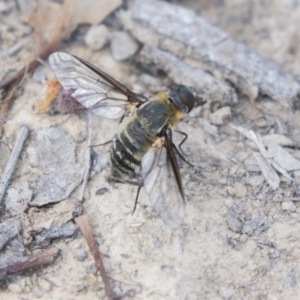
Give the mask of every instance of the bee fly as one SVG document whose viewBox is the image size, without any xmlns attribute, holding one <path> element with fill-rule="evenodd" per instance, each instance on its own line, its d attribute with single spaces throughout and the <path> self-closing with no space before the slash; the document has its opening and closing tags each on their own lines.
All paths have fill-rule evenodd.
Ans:
<svg viewBox="0 0 300 300">
<path fill-rule="evenodd" d="M 172 131 L 185 114 L 191 111 L 195 103 L 195 93 L 192 88 L 182 85 L 174 85 L 166 92 L 161 92 L 149 99 L 133 92 L 105 73 L 91 64 L 75 56 L 66 53 L 58 52 L 49 56 L 49 63 L 58 80 L 65 90 L 73 91 L 71 96 L 84 106 L 103 118 L 112 119 L 123 118 L 112 141 L 110 156 L 113 176 L 123 182 L 135 179 L 142 184 L 138 187 L 144 186 L 156 213 L 169 225 L 174 228 L 178 227 L 182 222 L 184 217 L 184 194 L 178 166 L 174 150 L 180 154 L 172 141 Z M 181 143 L 186 139 L 187 135 Z"/>
</svg>

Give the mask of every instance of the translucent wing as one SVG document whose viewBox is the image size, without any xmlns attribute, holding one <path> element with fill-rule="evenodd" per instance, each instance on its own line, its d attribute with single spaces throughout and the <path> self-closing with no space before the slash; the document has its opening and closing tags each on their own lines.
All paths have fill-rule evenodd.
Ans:
<svg viewBox="0 0 300 300">
<path fill-rule="evenodd" d="M 177 173 L 178 169 L 177 163 L 172 147 L 171 149 L 172 153 L 169 153 L 169 148 L 167 143 L 166 147 L 156 148 L 152 148 L 143 156 L 141 167 L 141 175 L 143 179 L 143 184 L 149 196 L 155 210 L 157 214 L 163 218 L 163 219 L 170 227 L 175 228 L 179 227 L 184 218 L 184 197 L 182 189 L 180 175 Z M 174 157 L 177 171 L 175 171 L 172 160 Z"/>
<path fill-rule="evenodd" d="M 81 59 L 69 54 L 61 52 L 57 52 L 50 55 L 49 59 L 49 63 L 58 80 L 65 90 L 74 90 L 72 97 L 74 98 L 85 107 L 92 110 L 98 115 L 105 118 L 116 119 L 122 117 L 125 111 L 125 106 L 130 103 L 134 103 L 141 104 L 143 101 L 139 96 L 128 89 L 120 83 L 99 69 L 87 62 Z"/>
</svg>

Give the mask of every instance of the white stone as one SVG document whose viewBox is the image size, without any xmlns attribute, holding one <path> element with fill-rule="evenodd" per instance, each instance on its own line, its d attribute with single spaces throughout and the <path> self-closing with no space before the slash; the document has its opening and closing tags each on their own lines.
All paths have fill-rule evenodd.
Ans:
<svg viewBox="0 0 300 300">
<path fill-rule="evenodd" d="M 108 43 L 109 39 L 109 32 L 106 26 L 104 25 L 94 25 L 90 27 L 85 36 L 85 42 L 88 47 L 93 50 L 99 50 L 101 49 Z"/>
<path fill-rule="evenodd" d="M 295 205 L 292 201 L 286 201 L 284 202 L 283 202 L 281 206 L 282 210 L 293 212 L 295 212 L 297 208 Z"/>
<path fill-rule="evenodd" d="M 22 287 L 19 285 L 15 283 L 12 283 L 8 285 L 8 290 L 12 292 L 13 293 L 19 294 L 22 293 Z"/>
<path fill-rule="evenodd" d="M 127 59 L 133 55 L 135 54 L 138 49 L 138 45 L 134 39 L 127 33 L 122 31 L 118 31 L 111 34 L 111 49 L 113 58 L 118 61 L 122 61 Z"/>
</svg>

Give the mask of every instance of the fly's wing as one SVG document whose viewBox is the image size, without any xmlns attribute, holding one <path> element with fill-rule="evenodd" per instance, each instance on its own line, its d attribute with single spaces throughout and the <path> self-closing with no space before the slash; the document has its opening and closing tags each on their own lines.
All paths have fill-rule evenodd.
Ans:
<svg viewBox="0 0 300 300">
<path fill-rule="evenodd" d="M 151 202 L 157 214 L 172 228 L 178 228 L 181 224 L 184 218 L 184 198 L 180 176 L 176 159 L 172 147 L 169 149 L 172 143 L 169 145 L 167 140 L 165 147 L 157 148 L 152 148 L 143 156 L 141 167 L 141 175 L 143 179 L 143 184 L 149 196 Z M 174 158 L 177 171 L 173 167 L 174 162 Z"/>
<path fill-rule="evenodd" d="M 74 90 L 72 97 L 74 98 L 85 107 L 92 110 L 93 112 L 102 117 L 112 119 L 118 119 L 124 115 L 126 105 L 132 103 L 142 104 L 144 99 L 142 100 L 139 96 L 128 89 L 120 83 L 99 69 L 87 62 L 81 59 L 69 54 L 61 52 L 57 52 L 50 55 L 48 60 L 51 68 L 59 81 L 65 90 Z"/>
</svg>

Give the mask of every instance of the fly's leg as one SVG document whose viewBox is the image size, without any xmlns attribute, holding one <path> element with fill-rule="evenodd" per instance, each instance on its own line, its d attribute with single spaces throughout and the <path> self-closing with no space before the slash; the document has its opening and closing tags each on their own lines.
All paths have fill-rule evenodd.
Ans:
<svg viewBox="0 0 300 300">
<path fill-rule="evenodd" d="M 141 181 L 135 181 L 123 179 L 110 176 L 109 178 L 108 176 L 108 181 L 110 182 L 125 183 L 138 186 L 138 188 L 135 201 L 134 208 L 133 207 L 132 215 L 133 215 L 136 209 L 137 203 L 138 203 L 138 199 L 140 191 L 140 190 L 143 185 Z"/>
<path fill-rule="evenodd" d="M 173 142 L 172 145 L 174 149 L 181 159 L 190 166 L 193 167 L 195 166 L 192 164 L 184 158 L 184 157 L 177 148 Z"/>
<path fill-rule="evenodd" d="M 143 186 L 141 184 L 138 188 L 136 197 L 134 207 L 132 212 L 132 216 L 133 215 L 136 209 L 137 203 L 138 203 L 138 199 L 141 187 Z"/>
<path fill-rule="evenodd" d="M 109 140 L 109 141 L 99 144 L 87 146 L 90 147 L 94 147 L 103 146 L 108 144 L 112 142 L 112 140 Z"/>
<path fill-rule="evenodd" d="M 182 153 L 187 156 L 187 154 L 183 151 L 181 147 L 186 140 L 187 140 L 188 136 L 189 135 L 184 132 L 177 130 L 173 130 L 176 132 L 182 135 L 184 135 L 184 138 L 183 139 L 178 146 Z"/>
</svg>

